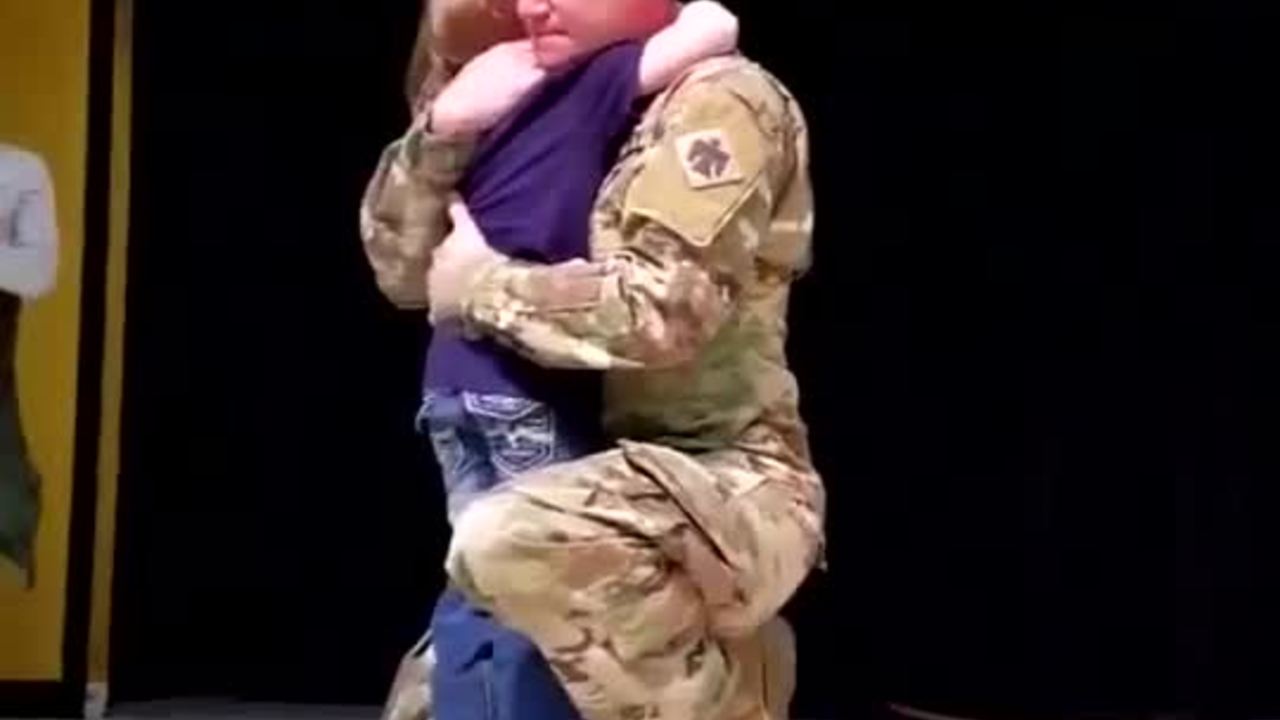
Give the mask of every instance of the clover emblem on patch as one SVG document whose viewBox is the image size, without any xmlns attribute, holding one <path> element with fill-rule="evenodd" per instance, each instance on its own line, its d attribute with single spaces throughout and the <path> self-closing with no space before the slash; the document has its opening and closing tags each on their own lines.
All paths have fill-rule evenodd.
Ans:
<svg viewBox="0 0 1280 720">
<path fill-rule="evenodd" d="M 676 149 L 680 163 L 687 180 L 693 189 L 702 189 L 741 182 L 743 178 L 727 134 L 722 130 L 714 129 L 685 134 L 676 140 Z"/>
</svg>

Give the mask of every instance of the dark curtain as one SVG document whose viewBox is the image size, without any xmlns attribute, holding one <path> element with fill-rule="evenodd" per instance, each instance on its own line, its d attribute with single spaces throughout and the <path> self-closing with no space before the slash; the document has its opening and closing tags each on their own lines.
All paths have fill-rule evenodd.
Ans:
<svg viewBox="0 0 1280 720">
<path fill-rule="evenodd" d="M 887 699 L 960 714 L 1045 718 L 1060 711 L 1199 710 L 1209 717 L 1280 708 L 1269 649 L 1280 639 L 1275 527 L 1280 350 L 1273 273 L 1277 266 L 1276 115 L 1271 109 L 1274 24 L 1266 11 L 1228 3 L 1079 7 L 1047 3 L 960 3 L 942 10 L 915 3 L 737 2 L 747 49 L 797 92 L 813 124 L 818 207 L 815 271 L 797 289 L 791 348 L 820 465 L 831 491 L 831 571 L 814 577 L 789 610 L 801 633 L 799 717 L 851 719 Z M 392 313 L 377 297 L 356 245 L 355 204 L 379 148 L 405 122 L 397 84 L 415 25 L 416 2 L 221 2 L 192 8 L 149 0 L 138 2 L 134 194 L 116 669 L 126 692 L 231 692 L 283 699 L 380 700 L 396 656 L 411 640 L 437 587 L 445 530 L 430 459 L 410 432 L 421 340 L 420 321 Z"/>
</svg>

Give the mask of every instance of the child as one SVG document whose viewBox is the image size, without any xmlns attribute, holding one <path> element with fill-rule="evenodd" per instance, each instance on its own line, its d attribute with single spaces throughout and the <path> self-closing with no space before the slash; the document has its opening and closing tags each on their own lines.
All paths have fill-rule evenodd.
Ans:
<svg viewBox="0 0 1280 720">
<path fill-rule="evenodd" d="M 481 139 L 458 191 L 493 249 L 525 261 L 552 264 L 587 256 L 589 216 L 598 190 L 634 120 L 637 100 L 661 89 L 695 61 L 731 50 L 736 42 L 736 20 L 718 5 L 704 0 L 684 7 L 675 23 L 645 43 L 620 43 L 549 79 L 513 113 Z M 477 493 L 541 464 L 582 455 L 596 449 L 600 407 L 599 377 L 582 371 L 549 370 L 524 360 L 511 350 L 490 341 L 467 341 L 455 326 L 437 327 L 428 350 L 424 387 L 428 390 L 421 418 L 431 435 L 446 478 L 451 521 Z"/>
<path fill-rule="evenodd" d="M 458 191 L 493 249 L 528 262 L 557 263 L 588 255 L 589 219 L 597 192 L 634 124 L 638 101 L 661 90 L 698 60 L 733 51 L 737 40 L 737 20 L 717 3 L 702 0 L 683 7 L 674 23 L 645 42 L 623 42 L 550 77 L 508 117 L 482 137 Z M 545 369 L 490 341 L 469 341 L 457 327 L 446 324 L 435 329 L 428 351 L 419 430 L 429 435 L 442 469 L 452 522 L 476 496 L 538 467 L 600 450 L 601 377 L 595 373 Z M 533 717 L 544 719 L 578 717 L 532 642 L 496 624 L 450 589 L 443 596 L 432 619 L 438 664 L 433 678 L 437 716 L 443 720 Z M 433 29 L 475 29 L 476 6 L 454 1 L 452 11 L 439 5 L 431 15 Z M 476 51 L 485 41 L 475 35 L 450 44 L 462 54 Z M 494 8 L 492 33 L 510 33 L 510 15 Z M 485 697 L 497 705 L 477 716 Z"/>
</svg>

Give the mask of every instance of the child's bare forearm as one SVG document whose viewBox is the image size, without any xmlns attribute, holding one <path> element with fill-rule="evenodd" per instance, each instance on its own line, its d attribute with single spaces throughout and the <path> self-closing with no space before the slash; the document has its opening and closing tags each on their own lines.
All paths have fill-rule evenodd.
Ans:
<svg viewBox="0 0 1280 720">
<path fill-rule="evenodd" d="M 700 61 L 733 51 L 737 45 L 739 29 L 737 17 L 714 0 L 696 0 L 684 6 L 675 22 L 650 38 L 646 43 L 641 57 L 639 85 L 641 94 L 648 95 L 662 90 L 690 67 Z"/>
</svg>

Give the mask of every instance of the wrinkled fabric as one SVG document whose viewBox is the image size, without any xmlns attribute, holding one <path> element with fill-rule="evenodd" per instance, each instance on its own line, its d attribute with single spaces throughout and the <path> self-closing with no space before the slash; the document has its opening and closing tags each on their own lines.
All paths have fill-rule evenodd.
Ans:
<svg viewBox="0 0 1280 720">
<path fill-rule="evenodd" d="M 750 669 L 738 646 L 775 615 L 810 570 L 819 549 L 817 488 L 781 467 L 762 468 L 764 481 L 749 482 L 734 469 L 744 458 L 725 458 L 724 470 L 711 472 L 691 465 L 674 474 L 668 468 L 685 464 L 674 450 L 628 442 L 623 449 L 531 472 L 498 493 L 475 502 L 460 518 L 447 565 L 454 582 L 474 600 L 539 645 L 586 719 L 724 717 Z M 706 494 L 671 490 L 690 486 L 691 474 Z"/>
<path fill-rule="evenodd" d="M 587 454 L 597 448 L 593 428 L 579 428 L 545 404 L 523 397 L 466 392 L 435 391 L 427 393 L 417 419 L 418 431 L 429 440 L 441 469 L 451 522 L 474 500 L 498 489 L 527 471 Z M 546 720 L 578 720 L 579 716 L 536 646 L 529 639 L 506 627 L 453 587 L 446 589 L 433 611 L 431 622 L 436 663 L 430 675 L 436 717 L 440 720 L 516 720 L 531 716 Z"/>
</svg>

